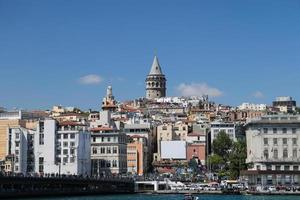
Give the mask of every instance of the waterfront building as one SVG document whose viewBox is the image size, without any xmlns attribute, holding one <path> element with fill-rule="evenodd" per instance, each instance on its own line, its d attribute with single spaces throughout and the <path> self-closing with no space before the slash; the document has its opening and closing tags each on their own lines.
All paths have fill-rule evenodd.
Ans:
<svg viewBox="0 0 300 200">
<path fill-rule="evenodd" d="M 92 175 L 97 176 L 105 176 L 115 174 L 120 174 L 127 173 L 127 147 L 126 143 L 127 141 L 126 134 L 118 130 L 111 127 L 96 127 L 90 129 L 91 133 L 91 153 L 92 171 Z"/>
<path fill-rule="evenodd" d="M 287 113 L 291 113 L 295 111 L 296 109 L 296 102 L 292 97 L 286 96 L 284 97 L 277 97 L 275 101 L 273 101 L 273 107 L 278 108 L 280 112 Z"/>
<path fill-rule="evenodd" d="M 215 121 L 211 123 L 211 131 L 210 140 L 212 145 L 213 141 L 221 131 L 223 131 L 228 135 L 231 140 L 236 141 L 235 128 L 235 124 L 233 123 L 228 123 L 219 121 Z"/>
<path fill-rule="evenodd" d="M 38 123 L 34 137 L 34 144 L 35 166 L 35 172 L 41 174 L 53 174 L 86 175 L 90 175 L 91 164 L 90 155 L 90 134 L 87 130 L 86 125 L 79 122 L 63 121 L 65 122 L 58 122 L 52 119 L 47 119 Z"/>
<path fill-rule="evenodd" d="M 162 72 L 162 70 L 158 60 L 157 56 L 155 56 L 151 68 L 150 72 L 147 77 L 145 82 L 146 84 L 146 98 L 148 99 L 152 99 L 164 97 L 166 96 L 166 80 L 165 76 Z"/>
<path fill-rule="evenodd" d="M 249 166 L 247 171 L 241 173 L 248 178 L 250 184 L 273 185 L 294 185 L 299 184 L 300 178 L 300 152 L 300 115 L 269 115 L 250 120 L 246 126 L 247 152 L 247 157 L 246 162 Z"/>
<path fill-rule="evenodd" d="M 5 172 L 20 173 L 25 174 L 34 172 L 34 157 L 33 140 L 34 132 L 35 131 L 20 127 L 18 128 L 14 127 L 16 128 L 9 128 L 8 131 L 7 152 L 6 154 L 9 159 L 6 160 L 5 165 L 6 165 L 4 170 Z"/>
<path fill-rule="evenodd" d="M 44 115 L 40 113 L 36 112 L 30 112 L 19 110 L 18 111 L 0 112 L 0 160 L 4 161 L 6 156 L 7 156 L 8 151 L 8 147 L 7 143 L 9 139 L 8 137 L 9 135 L 7 134 L 9 128 L 18 128 L 23 127 L 25 128 L 33 123 L 38 119 L 44 117 Z"/>
<path fill-rule="evenodd" d="M 127 145 L 127 165 L 128 173 L 135 174 L 139 175 L 140 176 L 147 172 L 149 166 L 146 159 L 148 158 L 147 145 L 147 139 L 144 137 L 137 135 L 133 136 L 131 136 L 130 139 L 131 140 Z"/>
</svg>

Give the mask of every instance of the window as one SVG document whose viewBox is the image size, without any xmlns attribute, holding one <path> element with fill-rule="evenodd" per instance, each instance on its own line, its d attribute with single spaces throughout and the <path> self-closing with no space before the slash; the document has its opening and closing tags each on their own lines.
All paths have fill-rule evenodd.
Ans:
<svg viewBox="0 0 300 200">
<path fill-rule="evenodd" d="M 64 155 L 67 155 L 68 153 L 68 149 L 64 149 L 63 152 Z"/>
<path fill-rule="evenodd" d="M 278 141 L 277 138 L 273 138 L 273 145 L 278 145 Z"/>
<path fill-rule="evenodd" d="M 257 170 L 260 170 L 261 168 L 260 164 L 259 166 L 258 164 L 256 167 Z"/>
<path fill-rule="evenodd" d="M 277 133 L 277 128 L 273 128 L 273 133 Z"/>
<path fill-rule="evenodd" d="M 183 127 L 184 132 L 186 129 L 186 127 Z"/>
<path fill-rule="evenodd" d="M 283 138 L 283 145 L 287 145 L 287 138 Z"/>
<path fill-rule="evenodd" d="M 264 138 L 264 145 L 268 145 L 268 138 Z"/>
<path fill-rule="evenodd" d="M 283 128 L 282 131 L 282 133 L 287 133 L 287 128 Z"/>
<path fill-rule="evenodd" d="M 269 154 L 268 149 L 265 149 L 264 152 L 264 158 L 267 159 L 269 158 Z"/>
<path fill-rule="evenodd" d="M 92 150 L 93 154 L 97 154 L 97 148 L 95 147 L 94 146 Z"/>
<path fill-rule="evenodd" d="M 67 163 L 68 162 L 68 158 L 66 157 L 63 158 L 63 163 Z"/>
<path fill-rule="evenodd" d="M 70 154 L 73 155 L 75 154 L 75 150 L 73 149 L 74 148 L 70 149 Z"/>
<path fill-rule="evenodd" d="M 113 160 L 112 165 L 112 167 L 117 167 L 117 161 L 115 160 Z"/>
<path fill-rule="evenodd" d="M 293 171 L 298 171 L 299 170 L 299 166 L 293 166 Z"/>
<path fill-rule="evenodd" d="M 167 130 L 167 126 L 163 126 L 162 129 L 163 130 Z"/>
<path fill-rule="evenodd" d="M 296 128 L 292 128 L 292 132 L 294 135 L 297 131 L 297 129 Z"/>
<path fill-rule="evenodd" d="M 106 166 L 106 167 L 110 168 L 111 166 L 111 165 L 110 161 L 107 161 Z"/>
<path fill-rule="evenodd" d="M 71 135 L 70 133 L 70 138 L 73 139 L 75 138 L 75 134 L 73 132 Z"/>
<path fill-rule="evenodd" d="M 110 142 L 110 137 L 107 137 L 107 141 Z"/>
<path fill-rule="evenodd" d="M 105 147 L 101 147 L 100 149 L 100 153 L 103 154 L 105 153 Z"/>
<path fill-rule="evenodd" d="M 278 150 L 276 149 L 274 149 L 273 153 L 273 157 L 274 159 L 278 159 Z"/>
<path fill-rule="evenodd" d="M 19 155 L 19 150 L 15 150 L 15 154 L 18 155 Z"/>
<path fill-rule="evenodd" d="M 74 163 L 75 162 L 75 158 L 73 157 L 70 158 L 70 163 Z"/>
<path fill-rule="evenodd" d="M 264 128 L 263 131 L 263 133 L 268 133 L 268 128 Z"/>
<path fill-rule="evenodd" d="M 70 146 L 73 147 L 75 146 L 75 142 L 70 142 Z"/>
<path fill-rule="evenodd" d="M 44 145 L 44 135 L 45 134 L 41 133 L 39 135 L 39 145 Z"/>
<path fill-rule="evenodd" d="M 116 154 L 117 152 L 117 147 L 113 147 L 113 153 Z"/>
<path fill-rule="evenodd" d="M 107 154 L 111 154 L 111 147 L 107 147 Z"/>
<path fill-rule="evenodd" d="M 292 138 L 292 141 L 293 145 L 297 145 L 297 138 Z"/>
<path fill-rule="evenodd" d="M 92 137 L 94 143 L 95 141 L 96 143 L 96 137 Z"/>
<path fill-rule="evenodd" d="M 290 166 L 284 166 L 284 171 L 289 171 L 290 170 Z"/>
<path fill-rule="evenodd" d="M 297 149 L 293 149 L 293 158 L 297 158 Z"/>
<path fill-rule="evenodd" d="M 68 142 L 63 142 L 63 147 L 68 147 Z"/>
<path fill-rule="evenodd" d="M 280 165 L 276 165 L 275 168 L 276 171 L 280 171 L 281 170 L 281 166 Z"/>
<path fill-rule="evenodd" d="M 288 151 L 289 150 L 285 149 L 283 151 L 283 158 L 287 158 L 288 156 Z"/>
<path fill-rule="evenodd" d="M 68 139 L 68 134 L 63 134 L 63 138 L 66 139 Z"/>
<path fill-rule="evenodd" d="M 15 146 L 18 147 L 19 147 L 20 143 L 21 142 L 15 142 Z"/>
<path fill-rule="evenodd" d="M 267 170 L 272 170 L 272 165 L 268 164 L 266 167 Z"/>
</svg>

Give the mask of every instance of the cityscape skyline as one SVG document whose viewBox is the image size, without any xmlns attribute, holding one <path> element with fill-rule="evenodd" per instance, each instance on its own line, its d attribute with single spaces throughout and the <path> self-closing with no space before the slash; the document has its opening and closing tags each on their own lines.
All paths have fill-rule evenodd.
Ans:
<svg viewBox="0 0 300 200">
<path fill-rule="evenodd" d="M 182 2 L 171 3 L 167 2 L 152 3 L 132 1 L 128 3 L 103 2 L 91 1 L 90 5 L 75 0 L 71 5 L 66 2 L 50 1 L 25 3 L 20 1 L 0 1 L 0 26 L 4 28 L 0 33 L 0 67 L 1 71 L 0 90 L 5 91 L 0 99 L 0 106 L 10 108 L 17 107 L 27 109 L 49 109 L 54 105 L 74 106 L 86 109 L 98 109 L 107 86 L 112 85 L 116 99 L 122 101 L 145 96 L 145 79 L 149 72 L 154 55 L 158 56 L 162 70 L 167 80 L 167 96 L 176 96 L 207 93 L 215 102 L 237 106 L 243 102 L 263 103 L 270 104 L 278 96 L 292 96 L 297 101 L 300 97 L 295 91 L 300 81 L 296 78 L 299 71 L 300 58 L 297 53 L 300 49 L 299 37 L 300 27 L 296 25 L 300 21 L 299 2 L 264 1 L 256 4 L 232 1 L 224 3 Z"/>
</svg>

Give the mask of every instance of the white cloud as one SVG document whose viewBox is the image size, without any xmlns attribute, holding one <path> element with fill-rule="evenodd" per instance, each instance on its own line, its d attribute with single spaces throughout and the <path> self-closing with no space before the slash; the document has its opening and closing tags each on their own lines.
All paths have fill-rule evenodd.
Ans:
<svg viewBox="0 0 300 200">
<path fill-rule="evenodd" d="M 189 84 L 181 83 L 180 85 L 176 87 L 177 91 L 183 96 L 198 96 L 207 95 L 211 97 L 217 97 L 222 95 L 223 93 L 223 92 L 216 88 L 211 87 L 205 83 L 193 83 Z"/>
<path fill-rule="evenodd" d="M 257 91 L 252 95 L 256 98 L 263 98 L 264 96 L 264 95 L 261 91 Z"/>
<path fill-rule="evenodd" d="M 100 84 L 103 80 L 104 79 L 100 76 L 95 74 L 91 74 L 89 75 L 85 75 L 87 76 L 80 77 L 79 82 L 80 84 L 89 85 L 96 84 Z"/>
</svg>

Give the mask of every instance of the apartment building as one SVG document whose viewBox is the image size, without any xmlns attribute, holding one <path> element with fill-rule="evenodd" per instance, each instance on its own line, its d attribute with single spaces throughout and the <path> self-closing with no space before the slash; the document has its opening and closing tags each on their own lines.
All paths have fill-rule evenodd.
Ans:
<svg viewBox="0 0 300 200">
<path fill-rule="evenodd" d="M 247 159 L 246 161 L 250 166 L 248 170 L 242 173 L 244 175 L 248 177 L 250 184 L 275 185 L 280 184 L 291 185 L 299 184 L 300 178 L 300 134 L 300 115 L 268 115 L 249 121 L 247 124 L 246 130 L 247 148 Z"/>
</svg>

